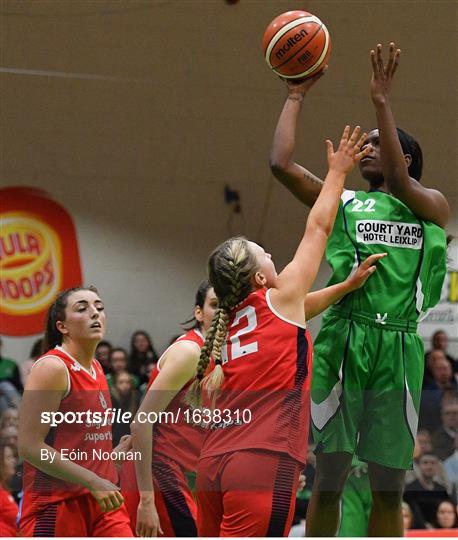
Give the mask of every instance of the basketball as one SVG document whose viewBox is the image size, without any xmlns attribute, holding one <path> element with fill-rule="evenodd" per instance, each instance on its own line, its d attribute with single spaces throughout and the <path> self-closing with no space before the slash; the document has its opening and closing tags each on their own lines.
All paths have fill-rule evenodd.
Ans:
<svg viewBox="0 0 458 540">
<path fill-rule="evenodd" d="M 288 79 L 305 78 L 313 76 L 326 66 L 331 50 L 331 41 L 329 33 L 326 27 L 319 18 L 305 11 L 296 10 L 286 12 L 278 16 L 269 24 L 264 33 L 263 40 L 263 51 L 267 64 L 278 75 Z"/>
</svg>

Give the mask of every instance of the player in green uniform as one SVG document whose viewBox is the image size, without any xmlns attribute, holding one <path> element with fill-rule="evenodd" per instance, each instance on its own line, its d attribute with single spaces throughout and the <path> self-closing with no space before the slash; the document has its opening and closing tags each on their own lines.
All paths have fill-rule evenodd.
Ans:
<svg viewBox="0 0 458 540">
<path fill-rule="evenodd" d="M 354 455 L 352 462 L 351 470 L 347 479 L 345 485 L 342 495 L 340 527 L 339 526 L 338 537 L 366 537 L 368 534 L 368 525 L 372 504 L 372 500 L 367 463 L 362 462 Z"/>
<path fill-rule="evenodd" d="M 402 536 L 401 500 L 406 469 L 411 468 L 414 441 L 417 425 L 423 369 L 423 342 L 416 332 L 417 323 L 428 309 L 438 302 L 445 273 L 445 227 L 449 212 L 447 202 L 441 192 L 421 186 L 422 154 L 418 143 L 409 135 L 396 127 L 389 101 L 389 93 L 401 52 L 391 43 L 387 65 L 383 63 L 381 44 L 371 54 L 373 73 L 370 88 L 379 128 L 369 133 L 367 141 L 373 147 L 369 156 L 361 161 L 360 172 L 369 184 L 369 191 L 344 191 L 335 225 L 327 247 L 327 259 L 332 269 L 331 285 L 344 279 L 371 253 L 386 251 L 389 255 L 379 262 L 376 275 L 359 290 L 348 295 L 326 312 L 315 346 L 311 396 L 312 424 L 317 445 L 317 473 L 307 517 L 307 536 L 334 536 L 339 525 L 339 501 L 354 453 L 368 464 L 373 502 L 368 533 L 372 536 Z M 322 181 L 293 160 L 297 119 L 307 92 L 322 74 L 298 83 L 288 82 L 288 95 L 276 128 L 271 155 L 271 172 L 305 204 L 312 206 L 321 189 Z"/>
</svg>

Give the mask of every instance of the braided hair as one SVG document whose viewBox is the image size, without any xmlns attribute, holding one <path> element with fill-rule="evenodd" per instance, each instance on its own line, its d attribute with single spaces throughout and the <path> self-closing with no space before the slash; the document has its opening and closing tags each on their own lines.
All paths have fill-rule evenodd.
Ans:
<svg viewBox="0 0 458 540">
<path fill-rule="evenodd" d="M 43 352 L 53 349 L 58 345 L 62 345 L 63 337 L 62 333 L 57 329 L 56 324 L 59 321 L 65 321 L 65 310 L 67 306 L 68 298 L 72 293 L 82 290 L 88 290 L 99 294 L 96 288 L 92 286 L 86 287 L 79 286 L 79 287 L 70 288 L 60 292 L 53 303 L 49 308 L 46 321 L 46 329 L 42 348 Z"/>
<path fill-rule="evenodd" d="M 218 299 L 219 306 L 216 311 L 202 348 L 197 368 L 196 379 L 190 387 L 187 394 L 186 399 L 191 406 L 200 407 L 202 398 L 202 387 L 215 397 L 224 380 L 224 375 L 222 367 L 222 348 L 224 344 L 227 332 L 227 328 L 232 310 L 249 295 L 252 289 L 251 279 L 258 270 L 258 263 L 255 255 L 250 248 L 247 239 L 243 237 L 235 237 L 226 241 L 217 247 L 210 256 L 208 264 L 209 279 Z M 206 376 L 204 376 L 212 356 L 215 364 L 214 369 Z"/>
</svg>

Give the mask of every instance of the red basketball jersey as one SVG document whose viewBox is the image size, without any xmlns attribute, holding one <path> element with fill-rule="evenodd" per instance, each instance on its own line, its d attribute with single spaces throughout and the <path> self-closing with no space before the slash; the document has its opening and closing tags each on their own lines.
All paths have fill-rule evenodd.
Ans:
<svg viewBox="0 0 458 540">
<path fill-rule="evenodd" d="M 101 477 L 116 483 L 117 474 L 114 462 L 101 454 L 105 452 L 112 453 L 112 434 L 111 423 L 95 422 L 88 422 L 85 415 L 82 423 L 70 422 L 51 427 L 45 440 L 47 444 L 75 463 L 92 471 Z M 88 371 L 77 361 L 59 347 L 49 351 L 41 358 L 51 356 L 58 357 L 65 366 L 68 374 L 68 386 L 66 395 L 62 400 L 58 411 L 63 413 L 98 412 L 102 417 L 107 409 L 111 407 L 111 400 L 107 382 L 101 366 L 95 358 L 92 362 L 91 372 Z M 35 507 L 56 502 L 88 492 L 83 486 L 59 480 L 39 470 L 28 462 L 24 462 L 24 495 L 23 514 L 34 511 Z M 48 457 L 42 458 L 49 461 Z"/>
<path fill-rule="evenodd" d="M 195 471 L 200 454 L 204 433 L 202 428 L 186 421 L 191 418 L 185 412 L 190 408 L 184 402 L 184 397 L 190 385 L 193 381 L 192 378 L 174 398 L 169 405 L 166 410 L 172 413 L 175 421 L 159 422 L 154 425 L 153 450 L 154 455 L 162 455 L 173 459 L 187 471 Z M 204 338 L 200 331 L 196 329 L 191 329 L 185 334 L 179 337 L 162 355 L 154 369 L 151 375 L 148 386 L 150 387 L 153 382 L 159 374 L 161 366 L 161 361 L 166 352 L 178 342 L 186 341 L 190 341 L 196 344 L 200 350 L 204 342 Z"/>
<path fill-rule="evenodd" d="M 233 312 L 228 325 L 228 331 L 222 357 L 225 380 L 220 395 L 216 401 L 215 409 L 203 445 L 201 456 L 205 457 L 245 449 L 261 449 L 283 452 L 300 461 L 305 463 L 309 426 L 309 395 L 312 355 L 312 346 L 309 334 L 305 327 L 287 320 L 275 311 L 269 300 L 269 290 L 261 289 L 251 293 Z M 221 417 L 216 416 L 220 411 Z"/>
</svg>

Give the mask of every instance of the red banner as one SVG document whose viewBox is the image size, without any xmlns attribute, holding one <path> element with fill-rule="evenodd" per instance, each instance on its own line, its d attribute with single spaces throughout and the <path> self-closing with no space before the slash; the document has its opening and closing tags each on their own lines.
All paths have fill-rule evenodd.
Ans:
<svg viewBox="0 0 458 540">
<path fill-rule="evenodd" d="M 47 310 L 59 291 L 82 284 L 81 265 L 76 233 L 72 218 L 62 206 L 51 199 L 47 193 L 38 189 L 26 187 L 11 187 L 0 189 L 1 206 L 0 211 L 0 330 L 2 334 L 12 336 L 23 336 L 36 334 L 44 331 L 45 318 Z"/>
</svg>

